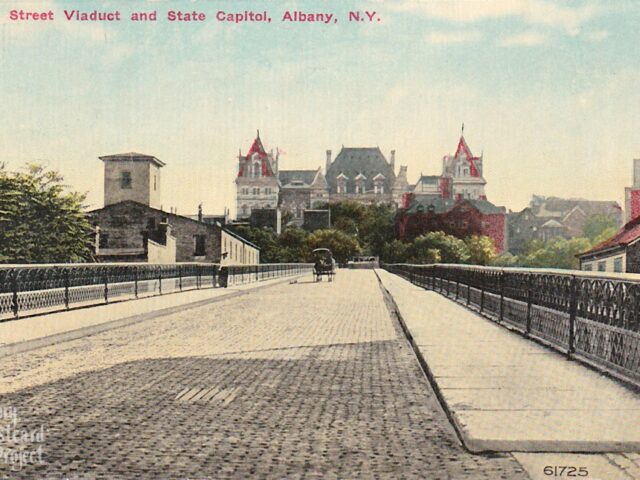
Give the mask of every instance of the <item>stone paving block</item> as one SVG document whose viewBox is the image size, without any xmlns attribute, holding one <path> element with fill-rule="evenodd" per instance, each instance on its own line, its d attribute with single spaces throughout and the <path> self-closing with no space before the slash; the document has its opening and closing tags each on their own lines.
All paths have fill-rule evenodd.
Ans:
<svg viewBox="0 0 640 480">
<path fill-rule="evenodd" d="M 528 475 L 509 454 L 473 455 L 462 448 L 420 368 L 396 320 L 389 313 L 373 271 L 340 271 L 333 283 L 314 284 L 309 277 L 293 285 L 282 284 L 237 297 L 80 339 L 0 359 L 0 404 L 17 406 L 20 425 L 27 428 L 45 427 L 44 465 L 28 465 L 14 473 L 0 466 L 0 472 L 8 477 L 29 479 L 64 475 L 98 479 L 267 478 L 336 478 L 523 479 Z M 229 392 L 224 401 L 176 401 L 181 391 L 194 388 Z"/>
</svg>

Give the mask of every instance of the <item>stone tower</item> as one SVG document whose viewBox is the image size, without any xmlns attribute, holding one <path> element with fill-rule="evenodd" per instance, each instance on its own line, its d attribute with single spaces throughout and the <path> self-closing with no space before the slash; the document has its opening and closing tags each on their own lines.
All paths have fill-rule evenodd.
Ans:
<svg viewBox="0 0 640 480">
<path fill-rule="evenodd" d="M 166 164 L 154 156 L 131 152 L 131 153 L 118 154 L 99 157 L 104 163 L 104 206 L 130 200 L 155 208 L 161 209 L 160 169 Z"/>
</svg>

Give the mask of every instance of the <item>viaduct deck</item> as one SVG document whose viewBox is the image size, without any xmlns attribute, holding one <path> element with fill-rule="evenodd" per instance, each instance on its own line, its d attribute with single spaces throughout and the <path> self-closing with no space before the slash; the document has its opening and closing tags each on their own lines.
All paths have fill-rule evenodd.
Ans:
<svg viewBox="0 0 640 480">
<path fill-rule="evenodd" d="M 1 439 L 0 478 L 33 478 L 357 478 L 501 479 L 542 478 L 542 467 L 548 457 L 515 457 L 510 453 L 472 454 L 460 443 L 382 291 L 372 270 L 339 271 L 335 282 L 314 284 L 310 275 L 244 294 L 174 310 L 134 323 L 0 358 L 0 427 L 44 434 L 40 437 Z M 590 461 L 592 477 L 598 479 L 595 464 L 607 470 L 601 478 L 630 478 L 638 457 L 616 453 L 617 457 L 564 457 L 553 461 Z M 37 452 L 20 463 L 15 451 Z M 91 317 L 93 308 L 82 311 Z"/>
</svg>

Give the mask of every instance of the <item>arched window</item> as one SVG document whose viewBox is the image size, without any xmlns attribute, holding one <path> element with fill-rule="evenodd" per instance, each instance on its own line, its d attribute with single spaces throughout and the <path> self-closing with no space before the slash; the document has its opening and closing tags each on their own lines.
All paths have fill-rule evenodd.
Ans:
<svg viewBox="0 0 640 480">
<path fill-rule="evenodd" d="M 255 162 L 253 166 L 253 176 L 256 177 L 260 177 L 261 171 L 261 166 L 259 162 Z"/>
</svg>

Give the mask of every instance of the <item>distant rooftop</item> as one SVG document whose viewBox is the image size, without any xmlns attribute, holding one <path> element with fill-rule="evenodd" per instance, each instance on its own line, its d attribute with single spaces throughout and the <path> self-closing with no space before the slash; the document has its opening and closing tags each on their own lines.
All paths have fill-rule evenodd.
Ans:
<svg viewBox="0 0 640 480">
<path fill-rule="evenodd" d="M 110 160 L 118 160 L 141 161 L 149 161 L 161 167 L 166 165 L 165 163 L 154 156 L 135 152 L 130 152 L 126 153 L 116 154 L 98 157 L 101 161 Z"/>
</svg>

